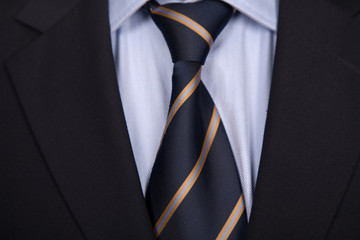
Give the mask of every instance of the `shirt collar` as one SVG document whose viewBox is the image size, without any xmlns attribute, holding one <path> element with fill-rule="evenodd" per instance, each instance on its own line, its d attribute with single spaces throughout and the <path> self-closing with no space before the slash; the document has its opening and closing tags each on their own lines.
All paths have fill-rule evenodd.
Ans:
<svg viewBox="0 0 360 240">
<path fill-rule="evenodd" d="M 278 6 L 279 0 L 222 0 L 226 2 L 242 13 L 253 19 L 253 20 L 266 27 L 273 31 L 277 31 Z M 109 0 L 109 15 L 111 31 L 116 31 L 121 25 L 124 20 L 133 14 L 145 4 L 148 0 Z M 195 0 L 158 0 L 159 3 L 162 4 L 169 2 L 183 2 L 181 1 L 190 2 Z"/>
</svg>

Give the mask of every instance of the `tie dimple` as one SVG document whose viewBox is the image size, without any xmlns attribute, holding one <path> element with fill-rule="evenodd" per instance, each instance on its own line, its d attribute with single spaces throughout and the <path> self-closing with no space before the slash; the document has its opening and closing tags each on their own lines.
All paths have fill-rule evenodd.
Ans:
<svg viewBox="0 0 360 240">
<path fill-rule="evenodd" d="M 173 61 L 173 62 L 182 61 L 192 61 L 204 64 L 206 57 L 216 38 L 231 17 L 234 10 L 229 5 L 220 3 L 221 2 L 208 0 L 206 1 L 192 3 L 182 4 L 175 3 L 171 4 L 167 4 L 163 6 L 151 7 L 152 18 L 162 32 L 168 45 Z"/>
</svg>

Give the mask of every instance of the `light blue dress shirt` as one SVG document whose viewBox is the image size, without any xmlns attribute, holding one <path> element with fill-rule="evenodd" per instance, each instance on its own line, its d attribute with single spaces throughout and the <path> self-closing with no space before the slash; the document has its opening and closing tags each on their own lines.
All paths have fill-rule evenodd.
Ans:
<svg viewBox="0 0 360 240">
<path fill-rule="evenodd" d="M 208 56 L 202 72 L 202 80 L 213 99 L 219 111 L 233 151 L 239 173 L 244 195 L 248 217 L 250 216 L 261 153 L 268 103 L 276 38 L 278 0 L 227 0 L 237 11 L 215 42 Z M 170 99 L 171 89 L 172 61 L 165 41 L 160 31 L 153 22 L 148 12 L 141 8 L 147 0 L 109 0 L 109 9 L 112 43 L 120 93 L 131 143 L 143 191 L 145 193 L 166 120 Z M 158 0 L 160 4 L 171 2 L 181 2 L 181 0 Z"/>
</svg>

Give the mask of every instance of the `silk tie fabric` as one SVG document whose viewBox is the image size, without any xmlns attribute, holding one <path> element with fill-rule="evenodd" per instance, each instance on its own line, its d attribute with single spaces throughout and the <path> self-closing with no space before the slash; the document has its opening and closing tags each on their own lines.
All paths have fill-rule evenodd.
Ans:
<svg viewBox="0 0 360 240">
<path fill-rule="evenodd" d="M 146 195 L 147 203 L 153 223 L 153 229 L 155 237 L 162 240 L 175 240 L 244 239 L 247 222 L 245 209 L 245 205 L 238 174 L 233 155 L 218 110 L 201 80 L 201 69 L 212 46 L 215 39 L 230 19 L 233 13 L 232 7 L 219 1 L 209 0 L 200 2 L 182 4 L 177 2 L 160 6 L 153 0 L 148 5 L 152 18 L 164 36 L 170 51 L 174 65 L 172 81 L 172 92 L 169 112 L 161 143 L 151 175 Z"/>
</svg>

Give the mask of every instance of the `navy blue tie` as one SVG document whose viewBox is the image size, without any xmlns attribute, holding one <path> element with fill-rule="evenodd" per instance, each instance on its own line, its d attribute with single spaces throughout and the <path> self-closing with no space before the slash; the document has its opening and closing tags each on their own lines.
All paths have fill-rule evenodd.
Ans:
<svg viewBox="0 0 360 240">
<path fill-rule="evenodd" d="M 244 200 L 238 173 L 232 152 L 218 110 L 201 80 L 201 68 L 215 39 L 230 19 L 233 13 L 232 7 L 219 1 L 208 0 L 200 2 L 183 4 L 175 3 L 159 6 L 154 0 L 148 4 L 152 18 L 163 34 L 169 48 L 174 64 L 172 83 L 172 91 L 170 107 L 164 133 L 152 172 L 146 196 L 148 206 L 153 223 L 154 234 L 156 238 L 164 240 L 177 240 L 244 239 L 247 222 Z"/>
</svg>

